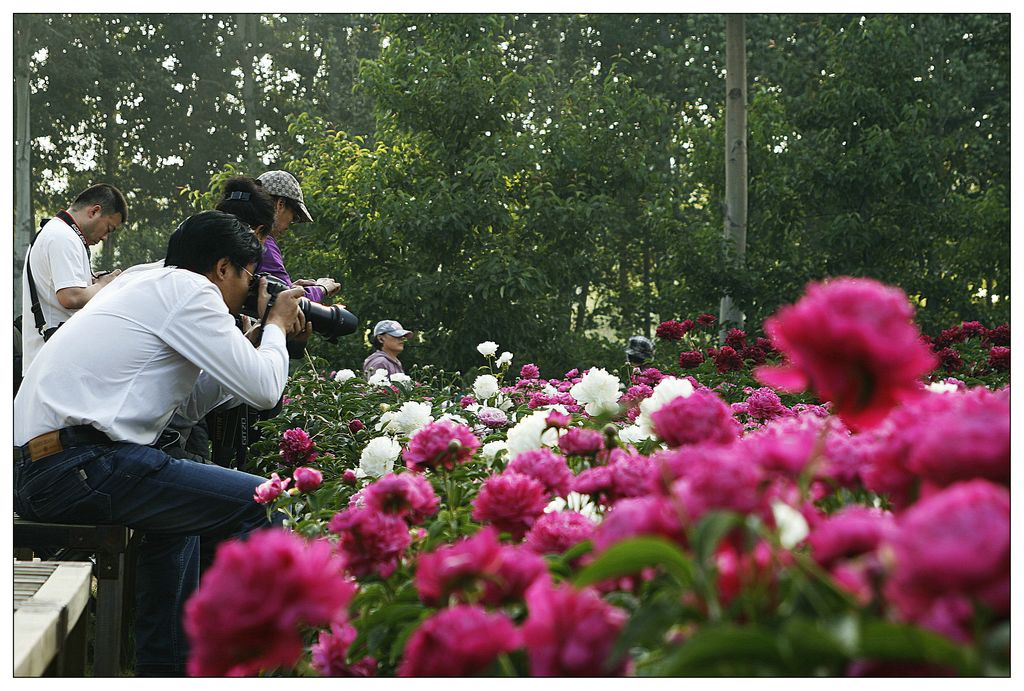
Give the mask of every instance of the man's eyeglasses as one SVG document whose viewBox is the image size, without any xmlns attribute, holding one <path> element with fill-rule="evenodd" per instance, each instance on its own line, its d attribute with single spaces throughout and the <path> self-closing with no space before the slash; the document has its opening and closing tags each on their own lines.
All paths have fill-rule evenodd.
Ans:
<svg viewBox="0 0 1024 691">
<path fill-rule="evenodd" d="M 254 274 L 244 267 L 240 267 L 242 271 L 244 271 L 249 277 L 249 283 L 248 281 L 249 286 L 251 286 L 255 280 L 255 278 Z"/>
</svg>

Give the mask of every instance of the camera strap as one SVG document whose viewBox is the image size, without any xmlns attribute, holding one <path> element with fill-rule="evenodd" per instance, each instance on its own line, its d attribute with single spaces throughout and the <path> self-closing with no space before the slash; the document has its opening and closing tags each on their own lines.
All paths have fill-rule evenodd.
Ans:
<svg viewBox="0 0 1024 691">
<path fill-rule="evenodd" d="M 40 227 L 31 240 L 26 255 L 26 269 L 31 301 L 31 309 L 34 318 L 35 326 L 40 335 L 47 339 L 45 332 L 46 323 L 43 315 L 36 285 L 31 268 L 30 253 L 43 228 L 51 219 L 43 218 L 40 223 Z M 91 254 L 87 240 L 75 221 L 67 211 L 61 210 L 55 216 L 72 228 L 82 241 L 88 257 L 91 262 Z"/>
</svg>

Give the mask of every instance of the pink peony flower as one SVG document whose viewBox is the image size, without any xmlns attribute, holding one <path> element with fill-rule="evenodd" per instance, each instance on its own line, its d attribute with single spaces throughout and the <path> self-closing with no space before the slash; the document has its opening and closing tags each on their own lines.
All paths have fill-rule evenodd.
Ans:
<svg viewBox="0 0 1024 691">
<path fill-rule="evenodd" d="M 401 677 L 458 677 L 480 675 L 500 654 L 509 652 L 521 646 L 521 635 L 511 620 L 503 614 L 489 613 L 480 607 L 468 605 L 459 605 L 437 612 L 422 623 L 408 640 L 398 672 Z"/>
<path fill-rule="evenodd" d="M 580 494 L 590 495 L 597 501 L 601 501 L 602 497 L 610 501 L 614 494 L 614 481 L 611 467 L 604 465 L 585 469 L 575 476 L 572 483 L 571 490 Z"/>
<path fill-rule="evenodd" d="M 435 468 L 443 467 L 450 470 L 457 464 L 467 463 L 480 446 L 480 442 L 468 427 L 445 419 L 425 425 L 412 435 L 408 445 L 403 452 L 403 456 L 409 469 L 421 473 L 427 468 Z"/>
<path fill-rule="evenodd" d="M 937 359 L 921 341 L 919 332 L 912 322 L 912 308 L 902 290 L 886 286 L 872 279 L 840 278 L 826 282 L 810 284 L 804 296 L 796 304 L 784 307 L 765 322 L 765 328 L 776 347 L 786 355 L 790 364 L 779 367 L 759 367 L 754 375 L 765 384 L 790 391 L 799 391 L 812 386 L 820 399 L 832 401 L 838 415 L 855 431 L 879 424 L 895 405 L 921 395 L 920 377 L 935 367 Z"/>
<path fill-rule="evenodd" d="M 347 663 L 347 655 L 349 647 L 358 635 L 355 627 L 348 623 L 342 624 L 332 623 L 329 631 L 320 631 L 317 643 L 312 646 L 311 653 L 312 668 L 322 677 L 365 677 L 372 676 L 376 669 L 376 660 L 372 657 L 364 657 L 361 661 L 351 664 Z"/>
<path fill-rule="evenodd" d="M 656 329 L 655 336 L 664 340 L 674 341 L 682 339 L 686 332 L 686 328 L 680 322 L 673 320 L 669 320 L 661 323 Z"/>
<path fill-rule="evenodd" d="M 288 486 L 291 481 L 290 478 L 281 479 L 276 472 L 271 474 L 271 478 L 266 481 L 255 488 L 254 497 L 254 501 L 261 504 L 267 504 L 273 502 Z"/>
<path fill-rule="evenodd" d="M 988 361 L 989 366 L 996 370 L 1003 371 L 1009 371 L 1010 367 L 1010 347 L 994 346 L 989 350 Z"/>
<path fill-rule="evenodd" d="M 231 540 L 219 545 L 213 563 L 185 607 L 184 626 L 190 645 L 188 672 L 190 676 L 244 676 L 280 666 L 290 667 L 296 663 L 304 650 L 300 627 L 324 625 L 345 620 L 347 606 L 355 593 L 355 585 L 344 577 L 344 560 L 335 555 L 325 539 L 309 542 L 291 532 L 270 529 L 253 532 L 245 541 Z"/>
<path fill-rule="evenodd" d="M 500 530 L 509 532 L 516 540 L 520 539 L 542 513 L 547 504 L 547 494 L 543 484 L 534 478 L 517 473 L 506 472 L 500 475 L 493 475 L 485 480 L 473 504 L 472 517 L 476 520 L 492 523 Z"/>
<path fill-rule="evenodd" d="M 663 537 L 669 540 L 681 543 L 686 542 L 678 511 L 667 498 L 659 496 L 646 496 L 619 500 L 598 526 L 593 537 L 595 551 L 599 553 L 622 540 L 642 535 Z"/>
<path fill-rule="evenodd" d="M 556 454 L 546 448 L 538 448 L 519 453 L 507 466 L 505 472 L 522 474 L 533 478 L 542 483 L 549 494 L 562 497 L 566 496 L 569 492 L 573 477 L 572 471 L 568 467 L 564 457 Z"/>
<path fill-rule="evenodd" d="M 464 409 L 476 403 L 476 399 L 472 396 L 466 396 L 461 397 L 459 405 Z"/>
<path fill-rule="evenodd" d="M 760 428 L 749 433 L 740 441 L 740 445 L 751 460 L 765 471 L 795 478 L 800 475 L 812 460 L 825 419 L 805 415 L 796 417 L 778 419 Z"/>
<path fill-rule="evenodd" d="M 705 389 L 698 389 L 687 397 L 677 397 L 651 415 L 655 433 L 671 447 L 700 443 L 711 443 L 728 444 L 739 438 L 740 426 L 733 417 L 731 409 L 712 391 Z"/>
<path fill-rule="evenodd" d="M 346 558 L 348 572 L 357 577 L 375 573 L 386 579 L 397 568 L 399 560 L 411 541 L 408 526 L 401 518 L 368 509 L 364 506 L 348 508 L 335 514 L 329 524 L 329 530 L 339 535 L 338 549 Z"/>
<path fill-rule="evenodd" d="M 429 481 L 421 475 L 410 473 L 389 473 L 363 489 L 365 505 L 368 509 L 405 518 L 409 523 L 414 525 L 422 522 L 428 517 L 436 513 L 439 501 Z"/>
<path fill-rule="evenodd" d="M 763 387 L 752 391 L 746 401 L 747 405 L 746 412 L 749 416 L 758 420 L 765 421 L 792 415 L 792 411 L 784 405 L 778 395 L 771 388 Z"/>
<path fill-rule="evenodd" d="M 1001 583 L 1008 578 L 1010 562 L 1010 497 L 1007 489 L 984 480 L 977 479 L 953 485 L 913 505 L 897 521 L 897 529 L 888 541 L 892 551 L 893 574 L 886 586 L 886 595 L 909 621 L 919 621 L 929 610 L 934 599 L 952 595 L 976 597 L 995 609 L 997 615 L 1008 613 L 1009 600 L 1002 600 Z"/>
<path fill-rule="evenodd" d="M 704 354 L 697 350 L 690 351 L 684 351 L 679 354 L 679 364 L 682 369 L 692 369 L 700 366 L 705 360 Z"/>
<path fill-rule="evenodd" d="M 621 676 L 627 672 L 629 657 L 625 656 L 612 668 L 608 664 L 614 644 L 628 618 L 626 612 L 603 601 L 592 587 L 578 591 L 570 586 L 552 586 L 547 580 L 539 580 L 527 591 L 526 598 L 529 614 L 522 628 L 522 637 L 527 649 L 531 676 Z"/>
<path fill-rule="evenodd" d="M 524 380 L 531 380 L 539 378 L 540 374 L 539 368 L 534 363 L 527 363 L 522 366 L 520 372 L 520 378 Z"/>
<path fill-rule="evenodd" d="M 558 445 L 563 453 L 570 456 L 594 456 L 604 447 L 604 438 L 600 431 L 584 428 L 572 428 L 559 438 Z"/>
<path fill-rule="evenodd" d="M 762 512 L 766 509 L 765 498 L 760 491 L 764 473 L 759 466 L 751 462 L 743 452 L 744 447 L 738 444 L 729 447 L 722 447 L 720 452 L 688 454 L 678 456 L 686 459 L 682 465 L 675 461 L 674 468 L 682 476 L 672 484 L 671 493 L 680 504 L 691 521 L 696 522 L 707 512 L 713 510 L 729 510 L 744 514 Z"/>
<path fill-rule="evenodd" d="M 530 529 L 525 538 L 524 545 L 538 554 L 560 554 L 579 543 L 592 537 L 597 525 L 588 517 L 578 512 L 572 511 L 558 511 L 543 514 Z"/>
<path fill-rule="evenodd" d="M 552 410 L 548 415 L 546 419 L 546 427 L 563 428 L 567 427 L 571 422 L 571 415 L 557 411 L 559 410 Z"/>
<path fill-rule="evenodd" d="M 357 475 L 353 469 L 346 469 L 342 475 L 342 481 L 346 484 L 355 484 L 357 480 Z"/>
<path fill-rule="evenodd" d="M 452 544 L 443 545 L 432 552 L 423 553 L 418 557 L 414 581 L 421 600 L 431 606 L 444 606 L 452 594 L 466 603 L 477 597 L 484 581 L 500 568 L 502 547 L 494 527 L 487 526 L 468 538 L 464 538 Z"/>
<path fill-rule="evenodd" d="M 497 428 L 506 426 L 509 421 L 505 412 L 497 408 L 488 407 L 478 411 L 477 415 L 479 420 L 488 428 Z"/>
<path fill-rule="evenodd" d="M 479 604 L 496 607 L 522 601 L 528 588 L 538 579 L 550 580 L 546 561 L 543 557 L 523 546 L 503 546 L 500 551 L 497 570 L 488 578 L 484 585 L 484 592 Z"/>
<path fill-rule="evenodd" d="M 299 491 L 304 493 L 312 491 L 318 488 L 322 483 L 323 477 L 320 471 L 313 468 L 300 466 L 294 469 L 293 474 L 293 478 L 295 482 L 295 486 Z"/>
<path fill-rule="evenodd" d="M 879 509 L 871 509 L 856 505 L 850 505 L 816 525 L 808 537 L 812 556 L 820 564 L 827 567 L 840 560 L 873 551 L 883 539 L 890 535 L 895 525 L 892 515 Z"/>
<path fill-rule="evenodd" d="M 279 445 L 280 453 L 286 463 L 293 466 L 300 465 L 309 461 L 315 445 L 307 433 L 302 428 L 295 428 L 284 431 Z"/>
</svg>

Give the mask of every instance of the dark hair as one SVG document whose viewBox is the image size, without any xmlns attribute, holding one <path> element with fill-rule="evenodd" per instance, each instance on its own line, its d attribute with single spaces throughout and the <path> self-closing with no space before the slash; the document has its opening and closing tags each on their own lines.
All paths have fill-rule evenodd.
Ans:
<svg viewBox="0 0 1024 691">
<path fill-rule="evenodd" d="M 100 205 L 102 215 L 120 214 L 122 223 L 127 223 L 128 218 L 126 201 L 123 194 L 118 188 L 106 183 L 101 183 L 91 186 L 79 194 L 71 204 L 71 209 Z"/>
<path fill-rule="evenodd" d="M 241 269 L 259 260 L 262 250 L 258 238 L 234 215 L 215 210 L 197 213 L 184 220 L 169 238 L 164 266 L 174 266 L 202 274 L 208 273 L 221 258 L 228 258 L 234 266 Z"/>
<path fill-rule="evenodd" d="M 272 198 L 275 206 L 278 200 L 282 200 L 285 204 L 286 207 L 292 211 L 294 217 L 298 219 L 302 219 L 305 217 L 300 207 L 298 201 L 290 197 L 279 195 L 273 195 Z"/>
<path fill-rule="evenodd" d="M 230 178 L 225 182 L 220 200 L 215 207 L 216 210 L 232 214 L 255 230 L 258 226 L 262 226 L 262 235 L 268 233 L 274 224 L 274 202 L 271 196 L 266 191 L 259 180 L 246 176 L 235 176 Z"/>
</svg>

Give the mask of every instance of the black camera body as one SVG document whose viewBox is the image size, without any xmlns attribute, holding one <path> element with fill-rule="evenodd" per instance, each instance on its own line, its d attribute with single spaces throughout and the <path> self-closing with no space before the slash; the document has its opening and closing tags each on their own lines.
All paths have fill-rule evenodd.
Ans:
<svg viewBox="0 0 1024 691">
<path fill-rule="evenodd" d="M 360 320 L 346 309 L 336 305 L 327 306 L 315 303 L 303 297 L 299 299 L 299 306 L 308 322 L 312 324 L 314 331 L 333 342 L 337 337 L 354 333 Z M 248 294 L 241 310 L 243 314 L 258 320 L 262 315 L 258 312 L 259 287 L 261 278 L 267 278 L 267 290 L 272 297 L 289 288 L 283 281 L 267 273 L 260 272 L 254 275 Z"/>
</svg>

